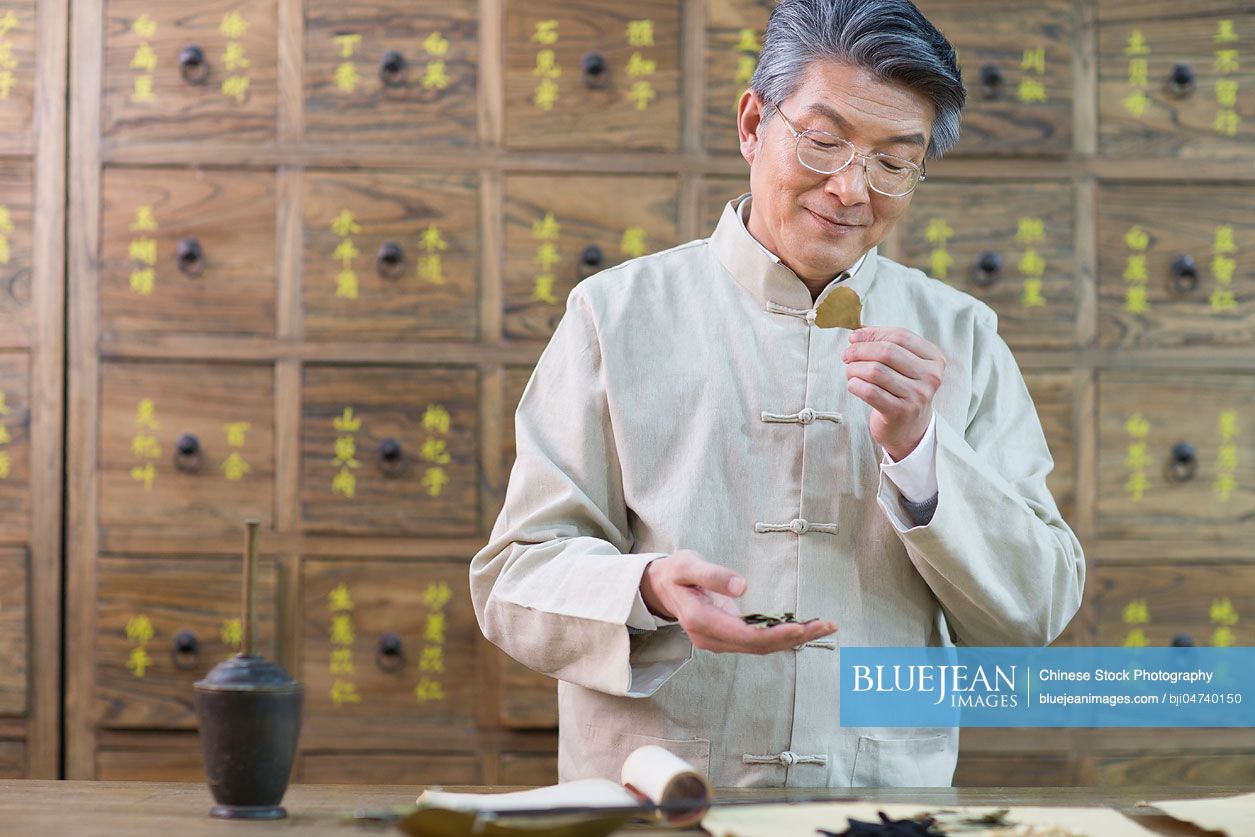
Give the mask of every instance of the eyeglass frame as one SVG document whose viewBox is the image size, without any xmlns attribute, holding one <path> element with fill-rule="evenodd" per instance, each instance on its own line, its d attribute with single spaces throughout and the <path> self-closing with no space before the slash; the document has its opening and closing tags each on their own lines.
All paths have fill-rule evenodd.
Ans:
<svg viewBox="0 0 1255 837">
<path fill-rule="evenodd" d="M 778 103 L 766 102 L 777 111 L 795 139 L 795 157 L 800 165 L 816 174 L 831 175 L 843 171 L 858 158 L 863 158 L 864 175 L 868 188 L 886 197 L 905 197 L 913 193 L 920 183 L 926 179 L 926 160 L 922 165 L 908 159 L 880 152 L 867 154 L 860 151 L 847 139 L 831 132 L 814 129 L 807 129 L 799 132 L 783 112 Z M 853 152 L 849 160 L 839 168 L 830 172 L 823 172 L 813 168 L 802 161 L 800 154 L 801 140 L 808 134 L 825 134 L 846 143 Z M 876 157 L 885 157 L 905 163 L 919 171 L 919 177 L 908 192 L 894 195 L 882 191 L 873 186 L 867 167 L 870 160 Z"/>
</svg>

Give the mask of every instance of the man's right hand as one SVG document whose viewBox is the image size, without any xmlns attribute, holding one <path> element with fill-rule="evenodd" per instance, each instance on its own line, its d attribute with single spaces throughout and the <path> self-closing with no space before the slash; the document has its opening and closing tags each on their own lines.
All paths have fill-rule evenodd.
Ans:
<svg viewBox="0 0 1255 837">
<path fill-rule="evenodd" d="M 835 622 L 815 621 L 804 625 L 788 623 L 766 628 L 755 627 L 744 622 L 734 600 L 745 592 L 746 582 L 740 575 L 725 567 L 709 562 L 693 550 L 683 549 L 649 563 L 641 579 L 640 588 L 642 597 L 649 610 L 659 617 L 677 620 L 696 648 L 713 651 L 763 654 L 790 649 L 836 631 Z"/>
</svg>

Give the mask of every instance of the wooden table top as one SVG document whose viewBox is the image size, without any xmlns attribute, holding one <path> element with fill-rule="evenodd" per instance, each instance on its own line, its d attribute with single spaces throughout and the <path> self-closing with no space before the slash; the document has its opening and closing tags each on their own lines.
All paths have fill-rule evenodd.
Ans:
<svg viewBox="0 0 1255 837">
<path fill-rule="evenodd" d="M 411 786 L 299 785 L 290 788 L 283 802 L 290 816 L 284 820 L 261 822 L 225 821 L 210 818 L 211 797 L 205 785 L 176 783 L 0 780 L 0 833 L 7 835 L 71 835 L 75 837 L 203 837 L 283 833 L 307 835 L 383 835 L 399 833 L 388 827 L 359 825 L 346 820 L 346 814 L 356 809 L 384 809 L 411 804 L 422 788 Z M 858 796 L 858 800 L 933 805 L 1027 805 L 1108 806 L 1131 813 L 1137 801 L 1234 795 L 1249 792 L 1249 788 L 1214 787 L 1176 788 L 1136 786 L 1119 788 L 857 788 L 852 791 L 766 788 L 718 790 L 716 799 L 768 799 Z M 1133 819 L 1157 834 L 1199 836 L 1210 833 L 1176 823 L 1168 817 L 1136 814 Z M 631 835 L 673 835 L 678 832 L 637 827 L 623 830 Z M 449 787 L 445 790 L 496 791 L 521 789 L 516 787 Z"/>
</svg>

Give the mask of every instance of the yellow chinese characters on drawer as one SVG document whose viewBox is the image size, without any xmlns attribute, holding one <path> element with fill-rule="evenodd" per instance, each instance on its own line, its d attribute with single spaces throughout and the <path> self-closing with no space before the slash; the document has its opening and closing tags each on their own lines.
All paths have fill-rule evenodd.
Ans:
<svg viewBox="0 0 1255 837">
<path fill-rule="evenodd" d="M 238 143 L 272 140 L 275 134 L 277 91 L 277 5 L 263 0 L 220 0 L 192 5 L 174 0 L 110 0 L 106 5 L 106 21 L 101 132 L 109 144 L 176 141 L 183 143 Z"/>
<path fill-rule="evenodd" d="M 1191 556 L 1199 554 L 1203 543 L 1241 543 L 1255 532 L 1255 406 L 1255 383 L 1249 374 L 1154 369 L 1101 371 L 1098 380 L 1099 419 L 1097 527 L 1100 538 L 1133 541 L 1157 541 L 1160 554 L 1170 548 L 1162 542 L 1167 538 L 1191 544 L 1182 551 Z"/>
<path fill-rule="evenodd" d="M 522 175 L 507 178 L 505 205 L 505 331 L 508 337 L 548 339 L 565 309 L 566 297 L 574 285 L 590 275 L 630 259 L 676 245 L 678 185 L 674 177 Z"/>
<path fill-rule="evenodd" d="M 1098 193 L 1099 342 L 1107 347 L 1227 345 L 1255 345 L 1255 198 L 1248 187 L 1231 185 L 1192 185 L 1104 184 Z"/>
<path fill-rule="evenodd" d="M 0 326 L 11 342 L 20 335 L 23 342 L 29 341 L 31 332 L 30 279 L 33 268 L 32 246 L 33 222 L 33 169 L 30 163 L 20 160 L 5 160 L 0 169 Z"/>
<path fill-rule="evenodd" d="M 241 520 L 254 515 L 269 524 L 273 517 L 274 476 L 273 369 L 263 366 L 196 363 L 138 363 L 110 362 L 103 366 L 101 387 L 102 423 L 100 446 L 100 519 L 102 527 L 139 527 L 172 531 L 215 533 L 235 532 Z"/>
<path fill-rule="evenodd" d="M 1065 155 L 1073 148 L 1073 54 L 1076 44 L 1072 24 L 1072 4 L 1066 0 L 993 5 L 969 0 L 921 0 L 920 10 L 950 39 L 957 52 L 961 73 L 968 91 L 960 141 L 953 153 L 959 155 Z"/>
<path fill-rule="evenodd" d="M 470 367 L 354 367 L 308 366 L 304 370 L 301 443 L 301 513 L 305 531 L 327 533 L 467 535 L 475 532 L 479 513 L 476 430 L 478 373 Z"/>
<path fill-rule="evenodd" d="M 0 137 L 7 137 L 19 142 L 29 137 L 33 122 L 37 34 L 35 25 L 36 11 L 34 0 L 11 0 L 0 7 Z"/>
<path fill-rule="evenodd" d="M 1096 645 L 1129 647 L 1179 645 L 1223 647 L 1255 643 L 1255 571 L 1248 567 L 1200 562 L 1188 565 L 1126 566 L 1114 565 L 1098 568 L 1094 574 L 1092 592 L 1097 620 Z"/>
<path fill-rule="evenodd" d="M 30 492 L 30 449 L 29 362 L 27 354 L 0 354 L 0 543 L 24 544 L 30 536 L 31 497 Z"/>
<path fill-rule="evenodd" d="M 474 726 L 475 638 L 477 634 L 463 564 L 455 561 L 308 559 L 303 560 L 302 597 L 302 680 L 307 686 L 306 748 L 344 745 L 385 747 L 399 740 L 421 740 L 428 749 L 456 749 L 467 746 L 465 737 Z"/>
<path fill-rule="evenodd" d="M 1013 348 L 1065 348 L 1074 344 L 1077 303 L 1073 257 L 1073 193 L 1069 184 L 1009 181 L 994 184 L 950 181 L 927 185 L 918 191 L 906 218 L 901 261 L 980 299 L 998 312 L 999 332 Z"/>
<path fill-rule="evenodd" d="M 302 295 L 305 333 L 310 339 L 475 339 L 477 332 L 478 205 L 474 176 L 466 174 L 412 173 L 309 172 L 305 177 L 305 197 Z"/>
<path fill-rule="evenodd" d="M 630 14 L 621 3 L 604 0 L 557 2 L 553 0 L 523 0 L 506 6 L 505 129 L 507 146 L 518 149 L 573 148 L 588 150 L 615 149 L 675 150 L 679 143 L 679 103 L 680 5 L 662 0 L 641 0 L 631 5 Z"/>
<path fill-rule="evenodd" d="M 477 4 L 471 0 L 381 0 L 363 5 L 330 0 L 310 0 L 305 3 L 305 138 L 312 143 L 393 144 L 409 147 L 430 145 L 473 145 L 477 142 L 476 100 L 478 49 Z"/>
<path fill-rule="evenodd" d="M 100 257 L 101 330 L 107 335 L 158 334 L 273 335 L 275 330 L 275 174 L 271 171 L 214 171 L 109 169 L 104 172 L 104 199 Z"/>
<path fill-rule="evenodd" d="M 1255 138 L 1255 60 L 1255 17 L 1231 4 L 1214 4 L 1220 8 L 1185 14 L 1189 10 L 1177 7 L 1156 11 L 1129 0 L 1103 0 L 1099 10 L 1098 44 L 1099 148 L 1103 154 L 1112 156 L 1250 159 L 1255 156 L 1251 138 Z"/>
<path fill-rule="evenodd" d="M 240 560 L 183 556 L 171 557 L 108 556 L 100 559 L 96 622 L 94 719 L 100 726 L 123 729 L 194 729 L 196 718 L 191 699 L 192 684 L 206 675 L 213 666 L 240 650 Z M 272 560 L 264 559 L 258 573 L 259 652 L 274 659 L 275 569 Z"/>
<path fill-rule="evenodd" d="M 703 118 L 703 146 L 712 152 L 733 154 L 740 153 L 736 119 L 738 102 L 757 68 L 762 39 L 770 10 L 774 3 L 770 0 L 711 0 L 706 4 L 705 107 Z"/>
</svg>

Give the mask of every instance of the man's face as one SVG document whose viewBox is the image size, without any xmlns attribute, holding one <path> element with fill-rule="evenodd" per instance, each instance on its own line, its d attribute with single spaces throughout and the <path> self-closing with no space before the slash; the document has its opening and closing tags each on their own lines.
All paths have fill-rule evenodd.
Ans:
<svg viewBox="0 0 1255 837">
<path fill-rule="evenodd" d="M 754 91 L 746 91 L 739 104 L 739 127 L 742 154 L 751 165 L 752 204 L 748 230 L 801 278 L 814 281 L 828 280 L 850 267 L 866 251 L 880 243 L 909 206 L 911 196 L 889 197 L 869 189 L 861 157 L 836 174 L 824 175 L 805 168 L 796 158 L 794 136 L 778 113 L 761 125 L 765 104 Z M 863 68 L 833 61 L 815 61 L 809 66 L 797 91 L 781 104 L 780 109 L 799 131 L 818 129 L 844 137 L 863 153 L 884 152 L 922 165 L 934 117 L 934 107 L 921 93 L 882 81 Z"/>
</svg>

